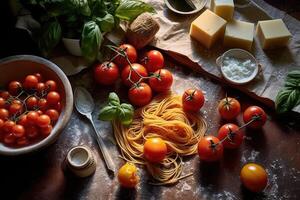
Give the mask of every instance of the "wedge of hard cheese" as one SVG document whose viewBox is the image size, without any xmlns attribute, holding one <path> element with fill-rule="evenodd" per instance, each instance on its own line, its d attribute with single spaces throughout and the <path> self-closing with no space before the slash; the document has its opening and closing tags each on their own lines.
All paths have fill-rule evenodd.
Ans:
<svg viewBox="0 0 300 200">
<path fill-rule="evenodd" d="M 233 20 L 229 22 L 228 22 L 226 26 L 224 40 L 224 45 L 228 47 L 236 48 L 240 48 L 248 50 L 250 50 L 252 46 L 254 34 L 254 24 L 252 23 L 237 20 Z"/>
<path fill-rule="evenodd" d="M 226 24 L 226 20 L 225 20 L 214 13 L 208 9 L 207 10 L 203 12 L 200 16 L 193 21 L 190 28 L 190 36 L 198 41 L 207 48 L 211 48 L 218 40 L 223 38 L 224 33 Z"/>
<path fill-rule="evenodd" d="M 228 21 L 232 19 L 233 18 L 234 10 L 234 4 L 233 0 L 211 0 L 211 4 L 210 9 L 215 13 L 221 17 Z"/>
<path fill-rule="evenodd" d="M 274 19 L 276 20 L 271 20 L 259 21 L 257 25 L 256 31 L 256 35 L 259 40 L 261 44 L 263 49 L 272 49 L 285 46 L 287 45 L 291 37 L 291 34 L 282 20 L 283 19 Z"/>
</svg>

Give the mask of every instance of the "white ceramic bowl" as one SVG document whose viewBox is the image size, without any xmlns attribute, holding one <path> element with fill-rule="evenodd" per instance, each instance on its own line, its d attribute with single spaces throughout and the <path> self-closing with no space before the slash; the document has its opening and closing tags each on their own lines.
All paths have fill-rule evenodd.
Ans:
<svg viewBox="0 0 300 200">
<path fill-rule="evenodd" d="M 27 55 L 18 55 L 5 58 L 0 60 L 0 86 L 6 86 L 9 81 L 14 80 L 18 80 L 23 79 L 26 75 L 34 73 L 41 73 L 45 79 L 51 79 L 55 81 L 58 85 L 58 89 L 61 96 L 62 102 L 62 109 L 58 120 L 49 136 L 38 142 L 25 147 L 17 148 L 10 147 L 0 144 L 0 155 L 7 155 L 12 156 L 29 153 L 43 148 L 55 142 L 58 137 L 68 122 L 71 116 L 73 108 L 73 94 L 71 85 L 68 79 L 61 69 L 56 65 L 48 60 L 37 56 Z"/>
<path fill-rule="evenodd" d="M 173 6 L 172 7 L 172 3 L 173 3 L 178 0 L 165 0 L 165 3 L 168 8 L 172 11 L 178 14 L 183 15 L 189 15 L 197 13 L 203 9 L 206 5 L 208 1 L 209 0 L 201 0 L 193 1 L 193 2 L 195 5 L 196 9 L 191 11 L 185 11 L 187 12 L 178 10 Z M 179 0 L 182 1 L 184 0 Z"/>
<path fill-rule="evenodd" d="M 224 78 L 229 82 L 236 85 L 241 85 L 246 84 L 250 82 L 257 76 L 261 69 L 259 64 L 255 57 L 250 53 L 249 52 L 242 49 L 230 49 L 217 58 L 216 61 L 217 64 L 220 68 L 220 70 Z M 253 63 L 255 63 L 255 68 L 253 72 L 249 77 L 242 80 L 236 81 L 238 80 L 234 80 L 227 76 L 223 69 L 223 62 L 225 57 L 232 57 L 238 59 L 245 60 L 249 60 Z"/>
</svg>

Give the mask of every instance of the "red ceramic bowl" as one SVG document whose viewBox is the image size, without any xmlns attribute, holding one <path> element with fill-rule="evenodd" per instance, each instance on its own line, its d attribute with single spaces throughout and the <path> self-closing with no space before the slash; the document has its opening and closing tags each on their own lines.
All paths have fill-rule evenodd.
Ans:
<svg viewBox="0 0 300 200">
<path fill-rule="evenodd" d="M 56 65 L 50 61 L 40 57 L 31 55 L 18 55 L 5 58 L 0 60 L 0 86 L 6 86 L 10 80 L 22 80 L 26 75 L 36 73 L 40 73 L 47 80 L 51 79 L 55 81 L 58 85 L 58 89 L 61 96 L 62 102 L 62 108 L 60 116 L 51 133 L 49 136 L 36 143 L 23 147 L 19 148 L 9 147 L 1 143 L 0 146 L 0 155 L 7 155 L 11 156 L 29 153 L 43 148 L 55 142 L 58 137 L 64 128 L 67 124 L 71 116 L 73 108 L 73 94 L 71 85 L 68 79 L 62 70 Z"/>
</svg>

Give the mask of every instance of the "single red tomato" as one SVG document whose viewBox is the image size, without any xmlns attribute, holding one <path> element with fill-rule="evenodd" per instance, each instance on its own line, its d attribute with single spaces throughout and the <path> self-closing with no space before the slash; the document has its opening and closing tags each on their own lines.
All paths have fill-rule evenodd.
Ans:
<svg viewBox="0 0 300 200">
<path fill-rule="evenodd" d="M 29 126 L 27 126 L 25 130 L 26 136 L 29 138 L 33 139 L 37 137 L 39 135 L 39 131 L 37 127 L 33 125 Z"/>
<path fill-rule="evenodd" d="M 36 124 L 37 118 L 38 120 L 39 114 L 35 111 L 31 111 L 27 113 L 27 123 L 32 125 Z"/>
<path fill-rule="evenodd" d="M 137 106 L 143 106 L 147 104 L 151 101 L 152 97 L 152 91 L 148 84 L 144 83 L 141 83 L 136 86 L 133 86 L 133 87 L 129 89 L 128 94 L 129 101 L 134 105 Z"/>
<path fill-rule="evenodd" d="M 24 126 L 27 126 L 28 124 L 27 119 L 27 115 L 22 115 L 17 122 L 17 124 Z"/>
<path fill-rule="evenodd" d="M 45 127 L 49 125 L 50 125 L 51 121 L 50 117 L 47 115 L 43 114 L 39 116 L 36 121 L 36 125 L 40 127 Z"/>
<path fill-rule="evenodd" d="M 211 136 L 205 136 L 199 141 L 198 146 L 198 154 L 201 160 L 210 162 L 215 161 L 217 161 L 221 159 L 223 155 L 223 146 L 219 139 L 217 137 Z"/>
<path fill-rule="evenodd" d="M 58 110 L 56 111 L 60 112 L 62 108 L 62 106 L 61 102 L 58 102 L 55 106 L 54 104 L 52 108 Z"/>
<path fill-rule="evenodd" d="M 127 55 L 129 61 L 132 63 L 136 62 L 137 58 L 137 52 L 135 48 L 132 45 L 128 44 L 123 44 L 118 47 L 120 48 L 118 48 L 122 55 Z M 123 67 L 129 64 L 125 57 L 120 55 L 116 57 L 113 62 L 117 64 L 119 67 Z"/>
<path fill-rule="evenodd" d="M 14 121 L 8 120 L 6 121 L 5 121 L 2 128 L 4 132 L 5 131 L 7 133 L 11 133 L 13 127 L 16 125 Z"/>
<path fill-rule="evenodd" d="M 26 75 L 23 85 L 25 89 L 35 89 L 38 83 L 39 82 L 37 77 L 33 75 L 28 75 L 27 77 Z"/>
<path fill-rule="evenodd" d="M 13 133 L 9 133 L 5 135 L 4 138 L 4 143 L 8 145 L 11 145 L 15 143 L 16 139 L 16 138 Z"/>
<path fill-rule="evenodd" d="M 6 100 L 11 96 L 9 92 L 7 91 L 4 91 L 0 92 L 0 97 L 1 97 Z"/>
<path fill-rule="evenodd" d="M 156 71 L 149 80 L 149 84 L 153 91 L 158 92 L 164 92 L 168 91 L 171 87 L 173 82 L 173 78 L 172 74 L 169 70 L 165 69 L 160 69 Z"/>
<path fill-rule="evenodd" d="M 43 78 L 41 74 L 39 73 L 35 73 L 34 75 L 38 80 L 40 83 L 43 79 Z"/>
<path fill-rule="evenodd" d="M 205 99 L 202 91 L 198 89 L 189 89 L 185 91 L 182 97 L 182 101 L 183 109 L 186 111 L 198 112 L 200 110 L 204 103 Z"/>
<path fill-rule="evenodd" d="M 4 98 L 0 97 L 0 108 L 5 108 L 6 106 L 6 100 Z"/>
<path fill-rule="evenodd" d="M 10 105 L 9 108 L 9 112 L 11 116 L 18 115 L 16 114 L 21 114 L 23 111 L 23 105 L 18 103 L 14 103 Z"/>
<path fill-rule="evenodd" d="M 241 171 L 240 176 L 241 181 L 245 187 L 249 190 L 253 192 L 260 192 L 264 190 L 267 185 L 268 181 L 268 178 L 266 170 L 261 166 L 257 164 L 253 163 L 248 163 L 243 167 Z"/>
<path fill-rule="evenodd" d="M 18 81 L 11 81 L 8 86 L 8 90 L 10 94 L 15 96 L 17 95 L 21 92 L 22 88 L 22 84 Z"/>
<path fill-rule="evenodd" d="M 16 138 L 19 138 L 24 136 L 25 134 L 25 130 L 23 126 L 18 124 L 14 125 L 12 128 L 12 132 Z"/>
<path fill-rule="evenodd" d="M 250 123 L 249 126 L 251 128 L 258 129 L 256 128 L 261 128 L 265 123 L 267 119 L 267 117 L 265 111 L 261 108 L 257 106 L 249 106 L 244 112 L 243 117 L 244 123 Z M 251 121 L 253 122 L 250 122 Z"/>
<path fill-rule="evenodd" d="M 37 105 L 40 110 L 45 111 L 48 107 L 48 103 L 46 99 L 44 98 L 42 98 L 38 100 L 38 105 Z"/>
<path fill-rule="evenodd" d="M 48 93 L 47 96 L 47 103 L 51 105 L 53 105 L 57 104 L 60 100 L 60 96 L 58 92 L 52 91 Z"/>
<path fill-rule="evenodd" d="M 228 123 L 230 124 L 226 124 L 221 127 L 218 132 L 218 137 L 220 141 L 224 141 L 222 143 L 224 147 L 225 148 L 234 149 L 240 147 L 240 146 L 242 143 L 244 138 L 244 134 L 242 130 L 240 130 L 238 126 L 234 124 Z"/>
<path fill-rule="evenodd" d="M 36 88 L 39 95 L 41 95 L 46 89 L 46 85 L 44 83 L 40 82 L 37 84 L 37 88 Z"/>
<path fill-rule="evenodd" d="M 146 68 L 149 73 L 154 72 L 158 70 L 163 68 L 164 66 L 164 58 L 160 51 L 155 50 L 151 50 L 149 51 L 148 51 L 143 59 L 141 60 L 141 64 L 143 64 Z"/>
<path fill-rule="evenodd" d="M 0 119 L 6 120 L 9 116 L 9 113 L 7 109 L 1 108 L 0 111 Z"/>
<path fill-rule="evenodd" d="M 128 65 L 122 70 L 122 74 L 121 75 L 123 84 L 130 87 L 131 86 L 135 83 L 137 82 L 144 77 L 147 77 L 148 75 L 148 73 L 146 69 L 143 65 L 137 63 L 133 63 L 130 68 L 130 65 Z"/>
<path fill-rule="evenodd" d="M 40 126 L 40 131 L 41 135 L 46 136 L 48 136 L 51 132 L 53 128 L 52 125 L 47 125 L 49 126 L 41 127 Z"/>
<path fill-rule="evenodd" d="M 223 99 L 222 99 L 219 104 L 218 106 L 218 110 L 222 118 L 227 120 L 231 120 L 237 117 L 239 114 L 241 110 L 241 106 L 239 102 L 235 98 L 227 97 Z"/>
<path fill-rule="evenodd" d="M 59 112 L 57 110 L 53 109 L 49 109 L 44 113 L 49 116 L 52 122 L 56 122 L 58 120 L 59 116 Z"/>
<path fill-rule="evenodd" d="M 30 97 L 26 100 L 26 105 L 28 109 L 33 109 L 37 107 L 38 105 L 38 99 L 34 96 Z"/>
<path fill-rule="evenodd" d="M 56 91 L 57 89 L 57 83 L 53 80 L 49 80 L 45 82 L 45 86 L 47 91 Z"/>
<path fill-rule="evenodd" d="M 117 66 L 117 65 L 112 62 L 105 62 L 101 64 L 97 64 L 94 70 L 94 79 L 95 79 L 97 83 L 104 85 L 109 85 L 114 84 L 117 80 L 119 76 L 119 70 Z"/>
</svg>

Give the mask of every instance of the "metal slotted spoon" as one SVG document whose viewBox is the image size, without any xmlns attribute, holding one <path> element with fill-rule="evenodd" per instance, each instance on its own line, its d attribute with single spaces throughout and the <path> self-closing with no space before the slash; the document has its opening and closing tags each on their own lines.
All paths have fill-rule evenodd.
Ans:
<svg viewBox="0 0 300 200">
<path fill-rule="evenodd" d="M 75 90 L 75 106 L 78 112 L 86 117 L 91 123 L 94 129 L 93 133 L 94 133 L 95 138 L 102 153 L 105 162 L 108 169 L 109 170 L 114 174 L 115 170 L 115 165 L 107 147 L 104 142 L 99 131 L 96 128 L 92 118 L 92 113 L 94 109 L 95 105 L 93 99 L 91 95 L 85 88 L 81 87 L 77 87 Z"/>
</svg>

